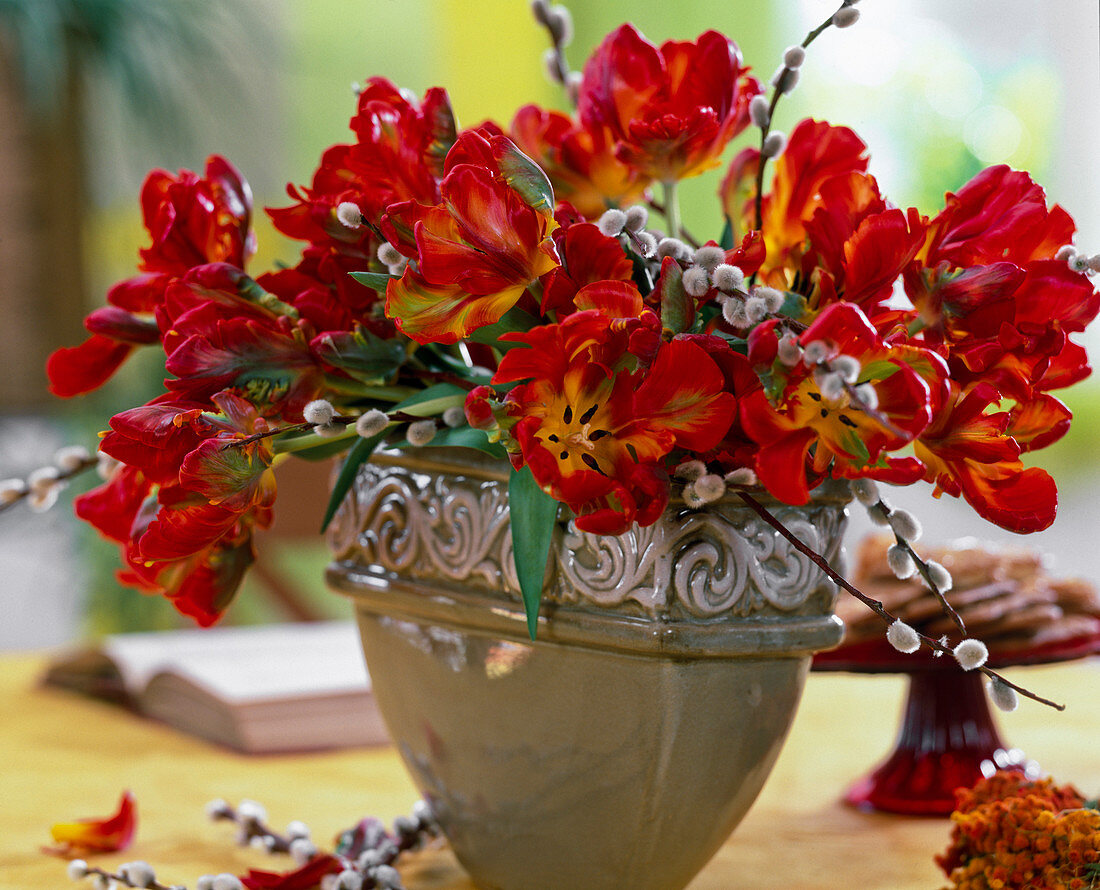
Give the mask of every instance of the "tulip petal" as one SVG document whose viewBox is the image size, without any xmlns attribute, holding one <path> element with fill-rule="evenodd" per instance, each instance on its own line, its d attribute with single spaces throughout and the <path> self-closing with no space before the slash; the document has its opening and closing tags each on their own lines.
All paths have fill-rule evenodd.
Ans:
<svg viewBox="0 0 1100 890">
<path fill-rule="evenodd" d="M 93 853 L 121 851 L 130 846 L 136 827 L 136 805 L 132 793 L 125 790 L 120 799 L 117 811 L 111 817 L 82 819 L 71 822 L 55 823 L 51 828 L 51 836 L 59 846 L 55 848 L 47 848 L 46 851 L 66 857 L 76 853 Z"/>
</svg>

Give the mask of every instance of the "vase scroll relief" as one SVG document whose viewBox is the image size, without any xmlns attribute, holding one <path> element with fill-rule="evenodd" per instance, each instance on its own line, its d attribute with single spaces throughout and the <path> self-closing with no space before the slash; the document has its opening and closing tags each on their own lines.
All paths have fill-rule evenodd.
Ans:
<svg viewBox="0 0 1100 890">
<path fill-rule="evenodd" d="M 711 511 L 668 510 L 658 523 L 644 528 L 636 526 L 619 536 L 604 536 L 578 530 L 572 522 L 561 521 L 554 536 L 544 602 L 649 615 L 666 614 L 709 618 L 722 615 L 745 617 L 798 612 L 813 593 L 833 588 L 818 567 L 739 502 L 730 500 Z M 506 490 L 499 480 L 460 475 L 444 479 L 436 475 L 367 464 L 361 471 L 359 489 L 335 518 L 329 537 L 338 560 L 349 559 L 390 573 L 469 584 L 520 600 L 511 547 Z M 780 508 L 776 513 L 797 536 L 833 561 L 837 558 L 843 512 L 822 505 L 802 509 Z"/>
</svg>

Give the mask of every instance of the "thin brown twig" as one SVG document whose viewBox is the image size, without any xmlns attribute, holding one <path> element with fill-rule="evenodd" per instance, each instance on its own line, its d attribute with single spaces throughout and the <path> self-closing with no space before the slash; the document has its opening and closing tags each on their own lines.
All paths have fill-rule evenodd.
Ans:
<svg viewBox="0 0 1100 890">
<path fill-rule="evenodd" d="M 240 830 L 239 843 L 242 847 L 250 844 L 254 838 L 262 838 L 267 852 L 277 853 L 289 851 L 293 838 L 279 833 L 269 826 L 262 818 L 247 818 L 231 805 L 223 801 L 219 801 L 223 806 L 217 808 L 210 814 L 213 821 L 229 821 L 235 823 Z"/>
<path fill-rule="evenodd" d="M 761 129 L 760 156 L 756 179 L 755 211 L 756 229 L 762 230 L 762 196 L 764 175 L 767 159 L 763 153 L 765 141 L 770 132 L 772 119 L 780 97 L 784 94 L 783 87 L 788 76 L 792 69 L 784 66 L 776 80 L 773 95 L 769 104 L 767 122 Z M 809 32 L 800 45 L 805 49 L 819 36 L 833 24 L 834 13 L 820 25 Z M 840 8 L 849 4 L 845 3 Z"/>
<path fill-rule="evenodd" d="M 909 542 L 894 530 L 895 539 L 898 546 L 905 550 L 916 566 L 919 573 L 932 594 L 938 601 L 942 610 L 952 621 L 964 637 L 968 635 L 965 625 L 962 618 L 950 603 L 933 579 L 927 562 L 915 550 Z M 880 498 L 876 503 L 868 507 L 868 511 L 877 510 L 888 523 L 893 508 Z"/>
<path fill-rule="evenodd" d="M 869 597 L 849 582 L 832 567 L 825 558 L 800 540 L 778 519 L 748 492 L 737 491 L 739 498 L 798 550 L 813 562 L 832 580 L 847 592 L 862 602 L 889 624 L 899 619 L 886 610 L 881 601 Z M 976 669 L 1028 698 L 1060 711 L 1064 710 L 1066 706 L 1042 697 L 1006 679 L 1001 675 L 984 665 Z M 930 648 L 942 654 L 954 656 L 954 651 L 942 642 L 919 632 L 914 631 L 922 642 Z"/>
<path fill-rule="evenodd" d="M 243 438 L 229 441 L 222 446 L 220 450 L 245 446 L 249 444 L 286 433 L 306 431 L 312 429 L 316 424 L 304 422 L 284 427 L 275 427 L 255 433 Z M 334 417 L 332 421 L 349 422 L 354 422 L 355 418 Z"/>
<path fill-rule="evenodd" d="M 150 883 L 136 884 L 120 872 L 114 873 L 97 866 L 87 865 L 87 875 L 97 875 L 117 885 L 133 888 L 141 887 L 150 888 L 150 890 L 179 890 L 179 885 L 170 885 L 164 884 L 155 879 Z"/>
</svg>

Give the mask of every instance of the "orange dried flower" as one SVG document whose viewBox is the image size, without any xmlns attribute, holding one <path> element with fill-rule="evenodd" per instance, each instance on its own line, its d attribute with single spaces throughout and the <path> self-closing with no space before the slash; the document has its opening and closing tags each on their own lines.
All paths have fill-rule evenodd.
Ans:
<svg viewBox="0 0 1100 890">
<path fill-rule="evenodd" d="M 1026 887 L 1030 890 L 1065 890 L 1091 887 L 1100 873 L 1100 810 L 1085 807 L 1085 799 L 1072 785 L 1058 786 L 1050 779 L 1031 781 L 1018 773 L 999 772 L 970 789 L 958 792 L 958 807 L 951 817 L 954 822 L 950 847 L 935 860 L 951 881 L 948 890 L 997 890 Z"/>
</svg>

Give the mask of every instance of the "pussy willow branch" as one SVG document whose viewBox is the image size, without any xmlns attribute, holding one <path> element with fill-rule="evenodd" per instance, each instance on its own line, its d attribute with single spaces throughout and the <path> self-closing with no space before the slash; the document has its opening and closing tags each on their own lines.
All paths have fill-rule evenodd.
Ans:
<svg viewBox="0 0 1100 890">
<path fill-rule="evenodd" d="M 220 450 L 246 446 L 257 441 L 287 433 L 308 431 L 314 429 L 317 424 L 307 421 L 282 427 L 277 427 L 255 433 L 243 438 L 230 440 L 221 446 Z M 398 423 L 407 422 L 411 423 L 432 418 L 407 413 L 399 411 L 386 412 L 391 422 Z M 337 415 L 332 418 L 331 423 L 344 425 L 348 427 L 354 425 L 359 418 L 353 415 Z"/>
<path fill-rule="evenodd" d="M 574 108 L 578 105 L 579 95 L 577 85 L 573 82 L 571 70 L 565 56 L 565 44 L 562 39 L 564 35 L 556 29 L 546 14 L 548 7 L 546 3 L 534 2 L 531 6 L 533 14 L 537 22 L 545 28 L 551 40 L 553 73 L 554 78 L 562 85 L 570 102 Z"/>
<path fill-rule="evenodd" d="M 919 573 L 929 589 L 939 602 L 941 608 L 958 628 L 963 637 L 967 636 L 967 631 L 962 618 L 946 599 L 945 593 L 940 590 L 933 580 L 927 562 L 921 558 L 909 542 L 895 531 L 894 535 L 898 546 L 905 550 L 916 566 Z M 882 517 L 888 521 L 893 508 L 880 499 L 874 504 L 868 507 L 868 511 L 877 510 Z"/>
<path fill-rule="evenodd" d="M 241 829 L 240 844 L 244 846 L 249 844 L 253 838 L 260 838 L 264 839 L 266 851 L 272 853 L 284 853 L 289 851 L 292 839 L 277 832 L 262 819 L 258 818 L 242 818 L 241 814 L 227 802 L 219 801 L 223 805 L 214 810 L 211 814 L 213 821 L 232 821 Z"/>
<path fill-rule="evenodd" d="M 798 550 L 812 561 L 833 581 L 867 606 L 888 624 L 892 624 L 897 619 L 880 602 L 864 594 L 837 572 L 826 559 L 800 540 L 778 519 L 748 492 L 737 491 L 739 498 Z M 987 676 L 1000 682 L 1026 697 L 1060 711 L 1064 710 L 1066 706 L 1042 697 L 1006 679 L 998 673 L 983 665 L 976 669 Z M 917 632 L 922 642 L 934 651 L 953 656 L 953 650 L 938 640 Z"/>
<path fill-rule="evenodd" d="M 306 422 L 302 422 L 297 424 L 281 427 L 274 427 L 248 436 L 240 439 L 234 439 L 227 442 L 219 449 L 223 451 L 232 448 L 245 446 L 264 439 L 273 437 L 285 433 L 311 431 L 317 424 Z M 333 417 L 331 422 L 336 423 L 351 424 L 355 422 L 357 417 L 338 415 Z"/>
<path fill-rule="evenodd" d="M 70 470 L 61 471 L 53 481 L 58 484 L 65 483 L 98 465 L 98 458 L 94 456 L 81 460 L 79 464 Z M 10 500 L 0 503 L 0 513 L 32 495 L 32 490 L 28 487 L 22 491 L 13 493 Z"/>
<path fill-rule="evenodd" d="M 670 180 L 663 183 L 664 215 L 670 232 L 673 236 L 681 230 L 681 210 L 679 200 L 677 184 L 676 180 Z"/>
<path fill-rule="evenodd" d="M 114 873 L 97 866 L 87 865 L 87 876 L 99 876 L 105 883 L 101 886 L 119 886 L 135 888 L 139 885 L 134 883 L 120 872 Z M 139 886 L 155 890 L 187 890 L 179 885 L 166 885 L 154 879 L 149 883 L 143 883 Z"/>
<path fill-rule="evenodd" d="M 758 231 L 762 229 L 762 198 L 764 174 L 767 160 L 763 153 L 764 143 L 770 132 L 773 115 L 779 100 L 783 93 L 783 87 L 791 69 L 785 66 L 777 79 L 772 98 L 769 104 L 767 122 L 761 130 L 761 151 L 756 178 L 755 211 L 755 227 Z M 833 24 L 833 14 L 820 25 L 808 33 L 800 45 L 805 49 L 812 44 L 816 38 Z M 850 4 L 844 3 L 839 8 L 843 8 Z"/>
</svg>

